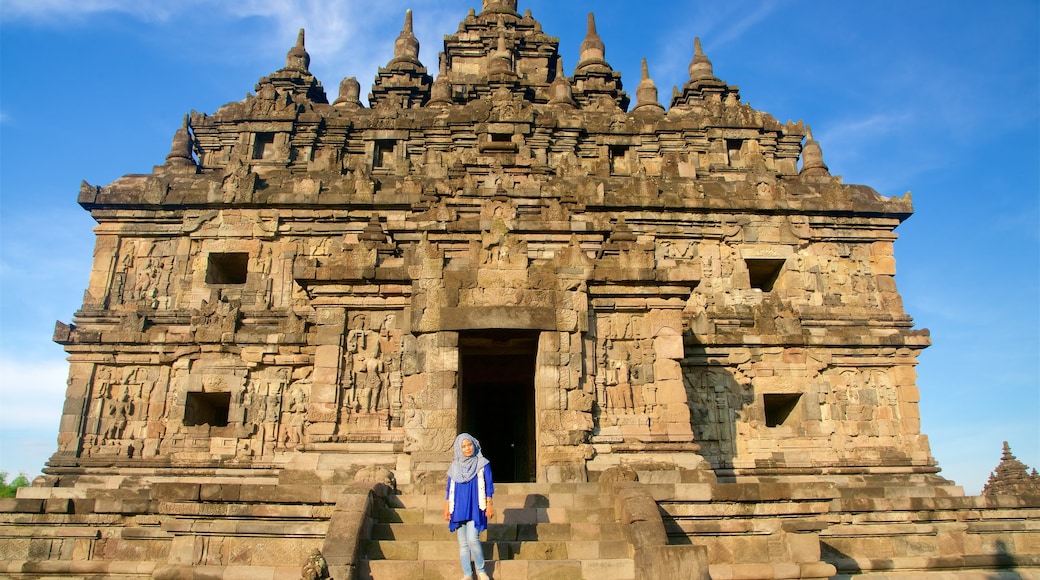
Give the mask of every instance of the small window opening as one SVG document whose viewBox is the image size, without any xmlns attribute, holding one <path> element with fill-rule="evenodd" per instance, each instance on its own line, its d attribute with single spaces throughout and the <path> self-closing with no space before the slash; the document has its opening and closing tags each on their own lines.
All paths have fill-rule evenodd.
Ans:
<svg viewBox="0 0 1040 580">
<path fill-rule="evenodd" d="M 373 155 L 373 168 L 391 168 L 394 153 L 395 143 L 393 140 L 376 140 L 374 144 Z"/>
<path fill-rule="evenodd" d="M 765 414 L 766 427 L 776 427 L 784 424 L 795 409 L 800 398 L 801 394 L 764 394 L 763 399 Z"/>
<path fill-rule="evenodd" d="M 509 132 L 496 132 L 487 134 L 486 140 L 482 140 L 477 147 L 482 151 L 499 152 L 513 152 L 517 151 L 518 146 L 513 140 L 513 133 Z"/>
<path fill-rule="evenodd" d="M 184 426 L 195 426 L 208 425 L 212 427 L 226 427 L 228 423 L 230 406 L 230 393 L 226 392 L 207 393 L 201 392 L 188 392 L 186 397 L 184 420 Z"/>
<path fill-rule="evenodd" d="M 608 151 L 611 174 L 618 175 L 627 175 L 631 173 L 631 169 L 629 165 L 628 155 L 629 147 L 625 145 L 610 145 Z"/>
<path fill-rule="evenodd" d="M 209 253 L 206 274 L 206 284 L 244 284 L 247 279 L 249 253 L 243 252 L 239 253 Z"/>
<path fill-rule="evenodd" d="M 761 290 L 764 292 L 771 292 L 784 264 L 784 259 L 746 259 L 745 261 L 748 269 L 751 288 Z"/>
<path fill-rule="evenodd" d="M 275 157 L 275 148 L 274 144 L 275 138 L 275 133 L 257 133 L 255 136 L 254 146 L 252 158 L 260 160 L 271 159 Z"/>
<path fill-rule="evenodd" d="M 742 167 L 742 159 L 741 154 L 743 143 L 743 139 L 725 139 L 726 143 L 728 162 L 731 167 Z"/>
</svg>

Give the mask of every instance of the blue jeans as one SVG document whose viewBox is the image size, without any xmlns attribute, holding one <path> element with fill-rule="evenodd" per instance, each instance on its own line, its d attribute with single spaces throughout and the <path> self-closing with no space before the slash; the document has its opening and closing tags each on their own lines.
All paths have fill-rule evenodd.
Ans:
<svg viewBox="0 0 1040 580">
<path fill-rule="evenodd" d="M 478 573 L 485 573 L 485 560 L 482 547 L 479 536 L 479 532 L 476 528 L 475 523 L 471 520 L 460 525 L 456 532 L 459 545 L 459 554 L 464 576 L 472 577 L 474 572 L 474 564 Z"/>
</svg>

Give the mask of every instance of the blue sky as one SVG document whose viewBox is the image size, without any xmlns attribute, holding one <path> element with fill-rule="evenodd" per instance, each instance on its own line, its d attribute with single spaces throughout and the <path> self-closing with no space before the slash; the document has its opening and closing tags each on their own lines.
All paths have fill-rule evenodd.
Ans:
<svg viewBox="0 0 1040 580">
<path fill-rule="evenodd" d="M 890 196 L 912 191 L 915 214 L 896 231 L 897 284 L 917 328 L 930 328 L 933 344 L 920 358 L 921 422 L 945 475 L 976 494 L 1000 459 L 1001 442 L 1007 439 L 1019 460 L 1040 469 L 1040 10 L 1035 0 L 914 2 L 732 1 L 657 0 L 640 4 L 609 0 L 519 0 L 560 43 L 567 73 L 573 72 L 589 11 L 594 11 L 609 61 L 633 96 L 644 57 L 665 102 L 671 87 L 685 82 L 694 36 L 699 36 L 719 78 L 740 87 L 743 100 L 782 121 L 802 119 L 811 126 L 832 173 Z M 93 248 L 92 219 L 75 202 L 81 180 L 104 186 L 125 173 L 146 173 L 162 162 L 185 112 L 213 112 L 224 103 L 242 99 L 259 78 L 280 68 L 299 28 L 305 27 L 312 71 L 334 99 L 340 79 L 356 75 L 366 95 L 378 67 L 387 63 L 406 8 L 413 9 L 422 62 L 434 72 L 442 41 L 480 0 L 285 1 L 149 0 L 4 0 L 0 8 L 0 471 L 37 475 L 55 448 L 67 370 L 62 348 L 50 341 L 55 320 L 70 321 L 86 290 Z"/>
</svg>

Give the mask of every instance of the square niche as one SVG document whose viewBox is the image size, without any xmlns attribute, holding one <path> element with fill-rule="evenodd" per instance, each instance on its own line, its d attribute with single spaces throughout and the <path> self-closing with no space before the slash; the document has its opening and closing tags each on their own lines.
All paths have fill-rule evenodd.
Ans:
<svg viewBox="0 0 1040 580">
<path fill-rule="evenodd" d="M 200 392 L 188 392 L 185 403 L 184 426 L 188 427 L 206 425 L 213 427 L 224 427 L 228 426 L 231 397 L 229 392 L 214 392 L 210 393 Z"/>
<path fill-rule="evenodd" d="M 796 410 L 801 394 L 763 394 L 766 427 L 777 427 L 792 422 L 792 414 Z"/>
<path fill-rule="evenodd" d="M 247 279 L 249 254 L 245 252 L 235 252 L 231 253 L 210 253 L 208 257 L 206 275 L 206 284 L 245 284 Z"/>
<path fill-rule="evenodd" d="M 764 292 L 771 292 L 785 262 L 785 259 L 759 258 L 750 258 L 744 260 L 748 269 L 751 288 L 760 290 Z"/>
</svg>

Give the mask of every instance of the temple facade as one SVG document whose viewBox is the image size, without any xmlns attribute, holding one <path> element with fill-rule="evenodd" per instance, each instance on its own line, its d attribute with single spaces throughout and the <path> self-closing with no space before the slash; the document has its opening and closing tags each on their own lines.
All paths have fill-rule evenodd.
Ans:
<svg viewBox="0 0 1040 580">
<path fill-rule="evenodd" d="M 831 175 L 807 126 L 777 120 L 742 103 L 737 88 L 717 78 L 697 43 L 686 83 L 664 108 L 645 64 L 632 107 L 591 20 L 572 76 L 567 78 L 556 40 L 508 2 L 489 5 L 446 38 L 435 81 L 420 61 L 409 15 L 390 62 L 379 71 L 364 107 L 356 79 L 345 79 L 332 103 L 309 70 L 302 30 L 282 69 L 260 80 L 253 95 L 208 114 L 190 113 L 165 163 L 149 175 L 129 175 L 103 188 L 84 184 L 78 201 L 98 222 L 95 261 L 83 308 L 57 333 L 71 360 L 70 387 L 54 467 L 282 466 L 298 455 L 357 456 L 395 470 L 399 482 L 421 481 L 461 430 L 473 431 L 514 482 L 596 481 L 598 472 L 635 460 L 735 477 L 760 474 L 935 472 L 935 463 L 920 429 L 914 367 L 929 338 L 905 313 L 894 281 L 893 230 L 912 212 L 909 197 L 890 199 Z"/>
<path fill-rule="evenodd" d="M 982 509 L 942 477 L 920 427 L 915 368 L 930 336 L 905 313 L 895 281 L 894 231 L 912 212 L 910 197 L 887 198 L 831 174 L 807 124 L 781 121 L 742 102 L 738 88 L 718 78 L 699 41 L 694 39 L 688 81 L 662 101 L 646 61 L 632 98 L 610 63 L 591 14 L 578 63 L 564 64 L 555 38 L 513 0 L 485 0 L 446 38 L 433 73 L 421 61 L 410 15 L 363 103 L 358 80 L 343 78 L 333 99 L 310 71 L 303 30 L 280 69 L 262 78 L 245 100 L 187 115 L 162 166 L 103 186 L 83 184 L 77 201 L 98 222 L 93 267 L 81 310 L 54 331 L 69 356 L 70 372 L 57 449 L 39 483 L 21 496 L 74 514 L 76 496 L 61 504 L 59 489 L 105 480 L 110 490 L 132 486 L 144 499 L 133 518 L 154 517 L 152 555 L 114 559 L 159 562 L 146 573 L 171 578 L 193 566 L 234 567 L 234 560 L 199 547 L 209 541 L 164 520 L 163 502 L 241 502 L 205 485 L 372 484 L 387 490 L 442 486 L 453 438 L 462 430 L 476 435 L 503 484 L 697 486 L 703 506 L 748 501 L 799 506 L 792 513 L 770 512 L 774 526 L 741 528 L 745 534 L 766 534 L 787 547 L 746 563 L 728 547 L 724 516 L 673 517 L 668 537 L 715 537 L 692 559 L 721 578 L 809 578 L 864 571 L 876 544 L 863 544 L 853 508 L 839 503 L 870 497 L 958 498 L 957 514 Z M 337 569 L 364 577 L 408 578 L 352 562 Z M 933 554 L 996 553 L 983 540 Z M 632 538 L 635 577 L 655 560 Z M 291 552 L 330 545 L 324 532 L 305 535 Z M 798 562 L 800 575 L 786 575 L 776 562 Z M 783 516 L 814 524 L 780 529 Z M 53 540 L 44 560 L 62 560 Z M 922 569 L 902 560 L 888 571 Z M 746 497 L 718 490 L 760 490 Z M 876 536 L 904 534 L 867 527 Z M 694 522 L 714 521 L 711 534 Z"/>
</svg>

